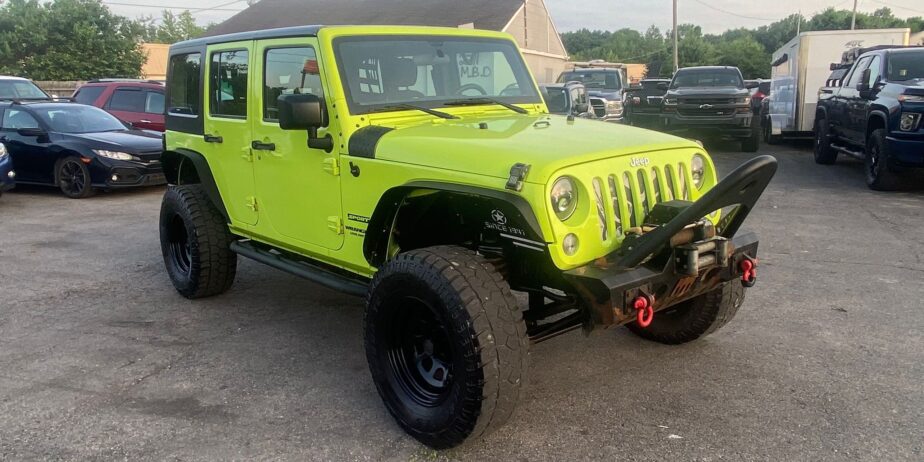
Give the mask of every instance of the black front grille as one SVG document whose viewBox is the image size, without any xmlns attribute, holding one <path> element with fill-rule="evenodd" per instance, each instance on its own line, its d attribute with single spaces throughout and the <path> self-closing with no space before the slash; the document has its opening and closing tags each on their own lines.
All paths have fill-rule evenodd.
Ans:
<svg viewBox="0 0 924 462">
<path fill-rule="evenodd" d="M 723 116 L 732 114 L 736 111 L 734 107 L 716 107 L 712 106 L 708 107 L 696 106 L 679 106 L 678 111 L 681 115 L 692 116 Z"/>
<path fill-rule="evenodd" d="M 699 105 L 705 104 L 718 105 L 730 105 L 735 103 L 735 97 L 681 97 L 679 101 L 680 104 Z"/>
</svg>

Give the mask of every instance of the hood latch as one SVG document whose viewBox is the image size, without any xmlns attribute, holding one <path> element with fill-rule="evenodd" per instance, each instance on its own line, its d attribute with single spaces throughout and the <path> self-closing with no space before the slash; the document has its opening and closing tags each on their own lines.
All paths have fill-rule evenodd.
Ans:
<svg viewBox="0 0 924 462">
<path fill-rule="evenodd" d="M 521 163 L 515 163 L 510 170 L 510 175 L 506 184 L 506 189 L 513 190 L 518 192 L 522 190 L 523 182 L 526 178 L 530 169 L 530 165 Z"/>
</svg>

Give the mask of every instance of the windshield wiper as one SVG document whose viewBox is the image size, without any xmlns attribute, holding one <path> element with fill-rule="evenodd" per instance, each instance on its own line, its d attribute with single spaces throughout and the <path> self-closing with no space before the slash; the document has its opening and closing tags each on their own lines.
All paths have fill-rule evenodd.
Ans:
<svg viewBox="0 0 924 462">
<path fill-rule="evenodd" d="M 458 99 L 449 101 L 442 103 L 446 106 L 460 106 L 471 105 L 492 104 L 496 104 L 521 114 L 528 114 L 529 111 L 520 107 L 496 99 L 485 97 L 474 97 L 472 98 Z"/>
<path fill-rule="evenodd" d="M 381 106 L 371 111 L 373 113 L 390 111 L 402 109 L 412 110 L 416 110 L 438 117 L 445 119 L 458 119 L 459 117 L 440 111 L 435 110 L 420 106 L 402 103 L 403 104 L 396 104 Z"/>
</svg>

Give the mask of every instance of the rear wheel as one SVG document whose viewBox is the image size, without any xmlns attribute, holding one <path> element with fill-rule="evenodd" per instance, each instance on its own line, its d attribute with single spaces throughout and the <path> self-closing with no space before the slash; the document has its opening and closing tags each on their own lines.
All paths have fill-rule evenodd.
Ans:
<svg viewBox="0 0 924 462">
<path fill-rule="evenodd" d="M 91 179 L 89 170 L 79 157 L 73 156 L 61 159 L 56 163 L 55 174 L 56 183 L 60 189 L 67 197 L 77 199 L 92 196 L 95 192 L 91 184 Z"/>
<path fill-rule="evenodd" d="M 522 313 L 506 282 L 490 263 L 467 249 L 455 247 L 431 247 L 401 254 L 378 271 L 371 283 L 365 319 L 365 349 L 373 380 L 386 408 L 404 430 L 423 443 L 434 448 L 449 448 L 462 443 L 466 438 L 484 435 L 502 425 L 512 414 L 524 387 L 528 343 Z"/>
<path fill-rule="evenodd" d="M 830 135 L 830 127 L 825 117 L 822 117 L 816 120 L 815 127 L 814 159 L 817 164 L 830 165 L 835 163 L 838 155 L 837 151 L 831 146 Z"/>
<path fill-rule="evenodd" d="M 169 186 L 163 198 L 160 219 L 160 235 L 162 252 L 168 274 L 177 291 L 186 298 L 192 299 L 220 294 L 229 289 L 233 282 L 236 274 L 237 257 L 229 247 L 234 238 L 230 232 L 224 218 L 211 202 L 201 185 Z"/>
<path fill-rule="evenodd" d="M 665 344 L 680 344 L 692 341 L 715 331 L 727 324 L 736 314 L 744 299 L 744 288 L 739 280 L 734 280 L 727 283 L 722 287 L 664 310 L 656 313 L 649 327 L 642 328 L 635 322 L 626 325 L 632 332 L 645 339 Z"/>
<path fill-rule="evenodd" d="M 886 138 L 886 130 L 882 129 L 878 129 L 873 131 L 868 140 L 867 144 L 865 160 L 866 180 L 868 186 L 873 190 L 886 191 L 897 190 L 900 186 L 900 179 L 894 169 L 892 162 L 893 162 Z"/>
<path fill-rule="evenodd" d="M 776 145 L 780 143 L 781 139 L 780 135 L 773 135 L 771 123 L 769 119 L 766 120 L 761 123 L 762 126 L 763 140 L 766 144 L 771 145 Z"/>
</svg>

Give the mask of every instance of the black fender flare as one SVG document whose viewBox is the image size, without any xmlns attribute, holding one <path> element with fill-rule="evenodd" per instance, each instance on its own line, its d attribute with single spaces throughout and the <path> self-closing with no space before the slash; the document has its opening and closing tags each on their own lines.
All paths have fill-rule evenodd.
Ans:
<svg viewBox="0 0 924 462">
<path fill-rule="evenodd" d="M 867 118 L 866 135 L 867 140 L 872 132 L 870 128 L 872 120 L 877 118 L 881 119 L 883 127 L 888 131 L 889 131 L 890 124 L 888 112 L 879 107 L 876 107 L 871 110 Z"/>
<path fill-rule="evenodd" d="M 377 267 L 385 262 L 389 237 L 395 219 L 407 196 L 413 192 L 421 191 L 442 192 L 463 196 L 476 197 L 489 201 L 495 210 L 501 211 L 506 225 L 515 226 L 527 233 L 523 238 L 546 243 L 538 219 L 528 201 L 520 195 L 510 192 L 462 184 L 431 181 L 414 181 L 391 189 L 382 195 L 368 223 L 363 248 L 364 256 L 370 264 Z"/>
<path fill-rule="evenodd" d="M 212 203 L 225 219 L 227 223 L 231 223 L 230 217 L 225 206 L 208 162 L 206 158 L 200 153 L 189 149 L 180 148 L 166 151 L 160 156 L 167 182 L 172 185 L 183 184 L 183 178 L 190 178 L 182 171 L 190 167 L 194 168 L 196 181 L 204 187 Z"/>
<path fill-rule="evenodd" d="M 822 106 L 818 106 L 817 108 L 816 106 L 816 111 L 814 121 L 816 124 L 820 117 L 819 116 L 823 116 L 826 120 L 828 116 L 828 111 L 826 107 Z M 813 123 L 813 129 L 817 131 L 817 126 Z"/>
</svg>

